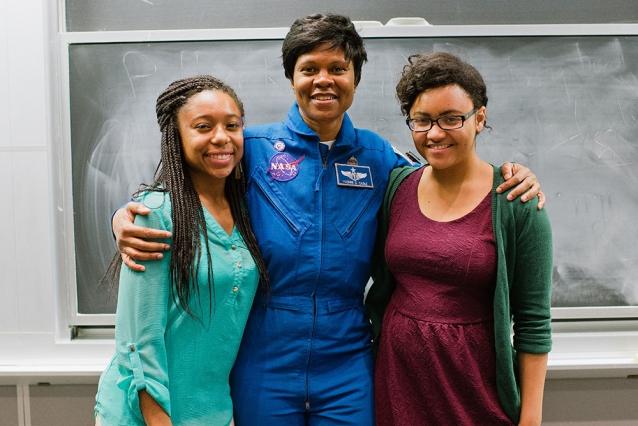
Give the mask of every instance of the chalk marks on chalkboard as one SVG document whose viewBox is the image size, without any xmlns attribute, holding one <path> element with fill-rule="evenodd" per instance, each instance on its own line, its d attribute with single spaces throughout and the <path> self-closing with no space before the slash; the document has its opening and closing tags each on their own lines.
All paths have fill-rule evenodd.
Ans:
<svg viewBox="0 0 638 426">
<path fill-rule="evenodd" d="M 629 304 L 626 297 L 617 289 L 609 287 L 609 281 L 613 276 L 592 273 L 591 269 L 586 268 L 577 264 L 563 264 L 554 268 L 553 275 L 552 307 L 566 307 L 573 306 L 574 294 L 578 294 L 582 301 L 586 301 L 588 306 L 628 306 Z"/>
<path fill-rule="evenodd" d="M 263 60 L 264 82 L 266 86 L 266 87 L 271 86 L 278 86 L 279 82 L 274 79 L 272 74 L 267 71 L 272 68 L 271 60 L 267 57 L 264 57 Z"/>
<path fill-rule="evenodd" d="M 137 51 L 126 51 L 122 58 L 122 64 L 126 73 L 131 89 L 131 93 L 134 98 L 136 97 L 135 80 L 148 77 L 158 72 L 157 64 L 148 56 Z"/>
<path fill-rule="evenodd" d="M 195 51 L 191 50 L 182 50 L 179 52 L 180 62 L 180 70 L 190 69 L 199 65 L 200 61 L 200 51 L 196 50 Z"/>
</svg>

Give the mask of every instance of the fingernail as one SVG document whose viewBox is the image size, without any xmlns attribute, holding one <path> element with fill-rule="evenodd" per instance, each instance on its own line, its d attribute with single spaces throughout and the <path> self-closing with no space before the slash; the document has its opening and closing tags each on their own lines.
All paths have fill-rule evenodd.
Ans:
<svg viewBox="0 0 638 426">
<path fill-rule="evenodd" d="M 164 245 L 164 250 L 166 251 L 170 250 L 170 245 Z"/>
<path fill-rule="evenodd" d="M 157 259 L 161 259 L 163 258 L 163 254 L 159 253 L 156 257 Z"/>
<path fill-rule="evenodd" d="M 511 193 L 507 195 L 507 199 L 510 200 L 514 199 L 513 198 L 513 196 Z"/>
</svg>

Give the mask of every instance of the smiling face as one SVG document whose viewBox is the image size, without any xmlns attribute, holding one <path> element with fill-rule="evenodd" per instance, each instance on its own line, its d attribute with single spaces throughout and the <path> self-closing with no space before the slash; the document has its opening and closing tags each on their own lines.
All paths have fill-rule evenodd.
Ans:
<svg viewBox="0 0 638 426">
<path fill-rule="evenodd" d="M 476 157 L 475 144 L 475 139 L 477 135 L 483 128 L 485 121 L 486 107 L 480 107 L 477 112 L 465 120 L 463 127 L 452 130 L 443 130 L 436 124 L 427 132 L 412 132 L 413 141 L 417 150 L 428 162 L 435 169 L 442 169 L 465 164 Z M 409 117 L 413 119 L 423 118 L 436 119 L 443 116 L 454 115 L 463 115 L 471 111 L 474 107 L 473 103 L 466 91 L 456 84 L 452 84 L 422 91 L 417 97 L 410 109 Z"/>
<path fill-rule="evenodd" d="M 339 129 L 345 112 L 352 105 L 355 88 L 355 76 L 352 63 L 345 59 L 344 51 L 340 48 L 330 49 L 324 45 L 298 57 L 295 65 L 292 81 L 292 85 L 301 114 L 305 122 L 321 136 L 335 127 Z"/>
<path fill-rule="evenodd" d="M 223 181 L 240 161 L 243 155 L 243 129 L 241 113 L 239 108 L 231 96 L 221 91 L 215 90 L 205 90 L 191 96 L 179 110 L 177 114 L 178 125 L 185 160 L 194 183 L 212 179 Z"/>
</svg>

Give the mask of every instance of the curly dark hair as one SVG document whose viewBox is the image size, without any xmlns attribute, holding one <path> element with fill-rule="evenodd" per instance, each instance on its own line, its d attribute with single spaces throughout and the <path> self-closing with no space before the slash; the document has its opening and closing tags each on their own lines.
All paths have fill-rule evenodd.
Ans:
<svg viewBox="0 0 638 426">
<path fill-rule="evenodd" d="M 314 14 L 295 20 L 285 38 L 282 45 L 282 58 L 285 75 L 288 79 L 292 80 L 297 59 L 302 55 L 312 51 L 321 44 L 326 44 L 332 48 L 343 48 L 345 59 L 353 62 L 356 86 L 360 82 L 363 63 L 367 61 L 367 54 L 362 39 L 357 32 L 352 22 L 347 16 L 332 14 Z"/>
<path fill-rule="evenodd" d="M 426 90 L 453 84 L 460 86 L 471 98 L 474 108 L 479 108 L 487 105 L 488 100 L 485 82 L 477 69 L 454 55 L 444 52 L 433 52 L 435 53 L 411 55 L 408 59 L 409 63 L 404 66 L 400 79 L 396 86 L 396 93 L 403 115 L 408 116 L 411 108 L 419 94 Z"/>
</svg>

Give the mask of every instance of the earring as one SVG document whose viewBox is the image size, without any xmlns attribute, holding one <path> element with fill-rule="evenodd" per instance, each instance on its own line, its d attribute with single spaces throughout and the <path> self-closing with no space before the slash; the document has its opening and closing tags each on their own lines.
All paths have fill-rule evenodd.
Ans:
<svg viewBox="0 0 638 426">
<path fill-rule="evenodd" d="M 241 162 L 240 162 L 236 165 L 234 173 L 234 177 L 236 180 L 240 180 L 242 177 L 243 172 Z"/>
</svg>

